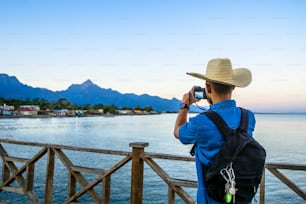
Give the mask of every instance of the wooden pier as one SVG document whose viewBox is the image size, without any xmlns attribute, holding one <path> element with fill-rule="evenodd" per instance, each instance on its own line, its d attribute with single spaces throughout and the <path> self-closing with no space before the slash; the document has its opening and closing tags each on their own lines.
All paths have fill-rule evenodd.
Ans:
<svg viewBox="0 0 306 204">
<path fill-rule="evenodd" d="M 194 158 L 173 155 L 150 153 L 145 152 L 145 148 L 150 144 L 146 143 L 130 143 L 131 152 L 78 147 L 61 145 L 47 144 L 0 139 L 0 153 L 2 160 L 2 171 L 0 187 L 0 198 L 2 190 L 23 195 L 33 204 L 41 203 L 40 199 L 43 199 L 43 203 L 48 204 L 52 203 L 54 195 L 53 183 L 56 176 L 55 171 L 55 158 L 59 159 L 68 171 L 68 186 L 66 199 L 64 203 L 82 203 L 80 197 L 84 194 L 88 194 L 93 203 L 100 203 L 105 204 L 110 203 L 111 189 L 111 178 L 113 173 L 131 161 L 131 185 L 127 191 L 130 191 L 130 203 L 135 204 L 141 204 L 143 199 L 144 164 L 146 163 L 168 186 L 168 200 L 168 204 L 174 204 L 177 195 L 186 203 L 195 203 L 194 198 L 189 195 L 184 189 L 184 187 L 193 188 L 197 188 L 197 181 L 185 180 L 170 177 L 164 169 L 158 164 L 157 160 L 170 160 L 188 162 L 194 162 Z M 122 156 L 123 158 L 107 169 L 91 168 L 74 164 L 65 151 L 81 152 L 102 154 Z M 283 169 L 301 171 L 306 171 L 306 165 L 293 165 L 285 164 L 267 163 L 264 167 L 268 170 L 291 189 L 306 202 L 306 194 L 302 190 L 278 170 Z M 34 191 L 34 178 L 36 163 L 44 159 L 46 160 L 45 189 L 43 198 L 39 198 Z M 9 145 L 24 146 L 30 148 L 38 148 L 38 151 L 30 158 L 23 158 L 10 155 L 4 145 Z M 260 204 L 265 204 L 265 172 L 260 186 Z M 96 179 L 88 182 L 83 173 L 96 174 Z M 102 189 L 98 194 L 97 189 L 98 184 L 102 184 Z M 77 188 L 77 185 L 81 186 L 81 190 Z M 19 185 L 12 185 L 13 182 Z"/>
</svg>

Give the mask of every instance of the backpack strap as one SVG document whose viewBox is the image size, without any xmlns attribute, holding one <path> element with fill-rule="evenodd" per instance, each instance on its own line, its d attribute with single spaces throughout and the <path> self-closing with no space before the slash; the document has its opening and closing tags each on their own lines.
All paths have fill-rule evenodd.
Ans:
<svg viewBox="0 0 306 204">
<path fill-rule="evenodd" d="M 201 113 L 205 115 L 215 124 L 222 134 L 225 140 L 227 140 L 229 136 L 233 135 L 233 131 L 237 131 L 228 127 L 228 126 L 221 116 L 216 112 L 214 111 L 209 111 Z M 240 108 L 241 112 L 241 118 L 239 127 L 236 129 L 239 131 L 247 131 L 248 127 L 248 113 L 246 109 Z"/>
<path fill-rule="evenodd" d="M 249 119 L 248 115 L 248 111 L 245 109 L 240 107 L 241 113 L 241 119 L 239 127 L 240 129 L 246 131 L 247 133 L 248 129 L 248 119 Z"/>
<path fill-rule="evenodd" d="M 232 136 L 232 130 L 231 130 L 223 119 L 217 112 L 213 111 L 206 111 L 208 112 L 203 112 L 202 114 L 206 115 L 217 127 L 223 136 L 226 141 L 231 134 Z"/>
<path fill-rule="evenodd" d="M 221 133 L 226 141 L 227 140 L 229 136 L 233 134 L 233 131 L 237 131 L 230 128 L 228 126 L 221 116 L 217 113 L 214 111 L 208 111 L 206 112 L 200 113 L 206 115 L 217 127 L 221 132 Z M 247 131 L 248 129 L 248 111 L 245 109 L 240 107 L 241 113 L 241 118 L 239 127 L 237 128 L 239 132 L 240 131 Z M 194 155 L 194 150 L 196 145 L 195 143 L 190 151 L 190 153 L 193 157 Z"/>
</svg>

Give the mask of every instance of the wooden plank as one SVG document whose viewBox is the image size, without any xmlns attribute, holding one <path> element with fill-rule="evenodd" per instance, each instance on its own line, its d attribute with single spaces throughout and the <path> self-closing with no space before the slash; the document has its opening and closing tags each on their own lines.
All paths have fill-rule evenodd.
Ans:
<svg viewBox="0 0 306 204">
<path fill-rule="evenodd" d="M 32 191 L 27 191 L 26 189 L 26 185 L 27 185 L 26 181 L 21 174 L 27 169 L 27 167 L 33 163 L 34 164 L 37 160 L 43 156 L 46 151 L 44 147 L 43 149 L 33 156 L 33 158 L 27 161 L 22 167 L 18 169 L 14 162 L 10 161 L 5 161 L 4 159 L 5 164 L 8 168 L 12 174 L 5 182 L 4 181 L 0 187 L 0 189 L 3 189 L 5 187 L 9 187 L 10 184 L 15 180 L 17 181 L 22 188 L 23 192 L 29 199 L 33 204 L 39 204 L 40 202 L 38 198 L 34 192 Z M 0 147 L 0 151 L 2 156 L 8 156 L 8 155 L 5 150 L 1 145 Z"/>
<path fill-rule="evenodd" d="M 0 154 L 3 159 L 5 156 L 8 156 L 7 152 L 6 152 L 4 147 L 3 147 L 1 143 L 0 144 Z"/>
<path fill-rule="evenodd" d="M 285 176 L 280 172 L 276 169 L 267 169 L 278 178 L 291 189 L 296 193 L 302 198 L 305 200 L 306 200 L 306 194 L 297 186 Z"/>
<path fill-rule="evenodd" d="M 68 185 L 68 196 L 69 198 L 73 196 L 76 192 L 76 180 L 74 176 L 71 171 L 69 171 L 69 175 L 67 176 L 69 176 Z"/>
<path fill-rule="evenodd" d="M 99 174 L 99 175 L 104 173 L 105 171 L 106 170 L 96 168 L 92 168 L 80 166 L 71 166 L 71 170 L 77 172 L 84 172 L 94 174 Z"/>
<path fill-rule="evenodd" d="M 5 161 L 10 161 L 14 162 L 25 163 L 29 161 L 29 159 L 25 158 L 14 157 L 10 156 L 5 156 L 3 157 Z"/>
<path fill-rule="evenodd" d="M 175 193 L 173 189 L 169 186 L 168 187 L 168 204 L 175 204 Z"/>
<path fill-rule="evenodd" d="M 41 150 L 36 154 L 27 162 L 20 168 L 19 169 L 15 166 L 13 162 L 6 161 L 8 162 L 5 163 L 9 164 L 9 163 L 14 165 L 15 167 L 14 174 L 3 183 L 0 187 L 0 190 L 2 186 L 4 186 L 8 185 L 13 182 L 16 178 L 16 176 L 21 174 L 26 170 L 28 162 L 29 163 L 35 162 L 39 159 L 46 153 L 47 149 L 48 148 L 44 148 Z M 0 153 L 1 151 L 1 145 L 0 147 Z"/>
<path fill-rule="evenodd" d="M 197 181 L 186 180 L 182 179 L 169 179 L 169 183 L 170 181 L 173 185 L 177 186 L 181 186 L 188 187 L 197 188 L 198 184 Z"/>
<path fill-rule="evenodd" d="M 3 162 L 2 165 L 2 183 L 4 183 L 10 176 L 10 172 L 8 167 L 7 167 L 5 162 Z"/>
<path fill-rule="evenodd" d="M 27 172 L 25 182 L 25 191 L 31 191 L 33 190 L 34 182 L 34 177 L 35 163 L 29 163 L 27 168 Z"/>
<path fill-rule="evenodd" d="M 5 186 L 1 189 L 4 191 L 12 192 L 15 193 L 23 195 L 25 194 L 22 188 L 13 187 L 9 186 Z"/>
<path fill-rule="evenodd" d="M 88 182 L 82 174 L 78 172 L 71 172 L 74 177 L 79 184 L 84 188 L 85 187 L 89 184 Z M 97 203 L 98 203 L 102 202 L 99 200 L 101 200 L 98 193 L 96 192 L 94 188 L 90 188 L 88 189 L 87 190 L 88 194 L 90 195 L 93 200 Z"/>
<path fill-rule="evenodd" d="M 47 203 L 52 203 L 53 188 L 54 174 L 55 156 L 54 150 L 53 152 L 51 148 L 48 148 L 47 166 L 46 167 L 46 184 L 45 193 L 44 202 Z"/>
<path fill-rule="evenodd" d="M 23 176 L 22 178 L 21 174 L 18 174 L 18 169 L 14 163 L 9 161 L 8 162 L 7 160 L 6 165 L 9 169 L 10 171 L 13 175 L 7 180 L 5 182 L 3 185 L 3 187 L 5 183 L 7 185 L 11 183 L 6 182 L 11 179 L 12 180 L 12 183 L 15 180 L 19 183 L 21 187 L 23 187 L 25 182 Z M 10 178 L 14 178 L 12 179 Z"/>
<path fill-rule="evenodd" d="M 174 191 L 182 198 L 183 201 L 184 199 L 185 203 L 192 204 L 196 204 L 196 203 L 190 195 L 180 187 L 179 186 L 175 186 L 177 187 L 174 187 Z"/>
<path fill-rule="evenodd" d="M 144 157 L 148 158 L 152 158 L 161 159 L 171 160 L 186 161 L 193 162 L 195 161 L 193 157 L 180 156 L 176 155 L 167 154 L 151 153 L 146 153 L 148 152 L 144 153 Z"/>
<path fill-rule="evenodd" d="M 84 194 L 87 190 L 88 189 L 92 188 L 102 181 L 106 176 L 110 175 L 126 164 L 128 162 L 131 160 L 131 156 L 127 156 L 117 163 L 112 167 L 108 170 L 106 170 L 104 174 L 99 176 L 98 178 L 94 180 L 85 187 L 76 193 L 67 200 L 64 202 L 67 203 L 67 204 L 72 202 L 77 198 Z"/>
<path fill-rule="evenodd" d="M 299 170 L 306 171 L 306 165 L 289 164 L 285 164 L 273 163 L 266 163 L 265 166 L 265 168 L 270 169 L 282 169 L 295 170 Z"/>
<path fill-rule="evenodd" d="M 144 162 L 140 156 L 144 153 L 144 147 L 148 145 L 148 143 L 135 143 L 129 145 L 133 147 L 132 152 L 132 159 L 131 186 L 131 190 L 130 194 L 131 204 L 142 204 L 143 188 L 143 184 L 144 166 Z"/>
<path fill-rule="evenodd" d="M 196 202 L 190 197 L 188 193 L 183 190 L 180 186 L 176 186 L 171 182 L 171 178 L 169 176 L 154 160 L 150 158 L 146 158 L 145 161 L 163 180 L 167 183 L 169 187 L 171 187 L 186 203 L 190 203 L 192 204 Z"/>
<path fill-rule="evenodd" d="M 131 153 L 129 152 L 124 151 L 108 150 L 104 149 L 88 148 L 71 146 L 63 145 L 59 145 L 44 143 L 27 142 L 21 141 L 12 140 L 4 139 L 0 139 L 0 143 L 3 143 L 21 145 L 29 146 L 42 147 L 55 149 L 70 150 L 84 152 L 89 152 L 105 154 L 119 155 L 123 156 L 127 156 Z M 0 154 L 1 156 L 1 152 L 0 150 Z"/>
<path fill-rule="evenodd" d="M 62 151 L 63 150 L 57 149 L 53 149 L 53 150 L 66 167 L 71 173 L 77 181 L 83 188 L 88 185 L 88 183 L 84 176 L 81 173 L 73 171 L 71 168 L 73 166 L 74 166 L 72 162 L 69 159 Z M 87 190 L 88 194 L 90 195 L 93 200 L 97 203 L 99 203 L 101 202 L 98 194 L 94 189 L 93 187 L 88 189 Z M 76 198 L 78 198 L 77 196 L 75 199 L 71 200 L 72 201 L 70 202 L 75 201 Z"/>
<path fill-rule="evenodd" d="M 110 199 L 111 191 L 110 193 L 111 186 L 110 188 L 111 182 L 111 175 L 109 175 L 105 177 L 102 182 L 103 183 L 102 192 L 102 204 L 110 204 Z"/>
<path fill-rule="evenodd" d="M 260 185 L 260 204 L 264 204 L 265 202 L 265 169 L 262 174 L 262 177 Z"/>
<path fill-rule="evenodd" d="M 162 180 L 163 180 L 168 184 L 170 184 L 169 179 L 170 181 L 170 176 L 157 164 L 154 160 L 150 158 L 146 158 L 145 161 L 157 174 L 158 175 L 159 175 Z"/>
<path fill-rule="evenodd" d="M 9 179 L 10 175 L 10 171 L 6 164 L 5 159 L 3 159 L 2 168 L 2 183 L 6 182 Z M 2 158 L 7 157 L 8 155 L 3 146 L 0 143 L 0 154 Z M 1 186 L 0 188 L 1 190 Z"/>
<path fill-rule="evenodd" d="M 33 204 L 39 204 L 40 202 L 38 198 L 34 192 L 32 191 L 27 191 L 23 188 L 25 188 L 25 184 L 26 182 L 22 175 L 18 174 L 18 169 L 13 162 L 7 161 L 6 164 L 10 170 L 13 174 L 14 175 L 7 180 L 11 180 L 9 179 L 14 178 L 19 184 L 22 188 L 18 188 L 16 193 L 18 192 L 20 193 L 19 189 L 23 190 L 22 191 L 22 194 L 26 195 Z M 6 187 L 3 183 L 0 188 L 1 189 L 6 189 L 4 188 L 9 187 L 7 183 L 7 185 Z"/>
</svg>

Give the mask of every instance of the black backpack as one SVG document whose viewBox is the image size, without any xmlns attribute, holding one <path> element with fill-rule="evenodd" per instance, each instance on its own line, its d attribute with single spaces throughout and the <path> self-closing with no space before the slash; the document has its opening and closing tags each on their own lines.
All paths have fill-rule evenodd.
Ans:
<svg viewBox="0 0 306 204">
<path fill-rule="evenodd" d="M 265 162 L 266 154 L 265 149 L 254 139 L 247 134 L 248 126 L 248 114 L 247 110 L 241 108 L 241 119 L 240 126 L 234 130 L 229 128 L 223 119 L 214 111 L 203 112 L 218 128 L 224 137 L 225 141 L 218 154 L 216 155 L 214 163 L 210 166 L 204 166 L 204 177 L 208 195 L 216 201 L 224 203 L 248 203 L 252 200 L 256 193 L 259 185 L 260 184 Z M 234 171 L 234 189 L 236 189 L 229 199 L 226 190 L 226 185 L 229 185 L 224 176 L 229 168 Z"/>
</svg>

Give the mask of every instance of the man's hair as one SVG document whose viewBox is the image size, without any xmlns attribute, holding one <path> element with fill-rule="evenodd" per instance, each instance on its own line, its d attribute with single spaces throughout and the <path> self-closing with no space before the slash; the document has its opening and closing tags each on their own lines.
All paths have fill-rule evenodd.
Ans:
<svg viewBox="0 0 306 204">
<path fill-rule="evenodd" d="M 219 94 L 224 94 L 231 93 L 234 88 L 235 87 L 231 85 L 219 84 L 221 83 L 210 82 L 210 83 L 215 91 L 216 92 Z"/>
</svg>

